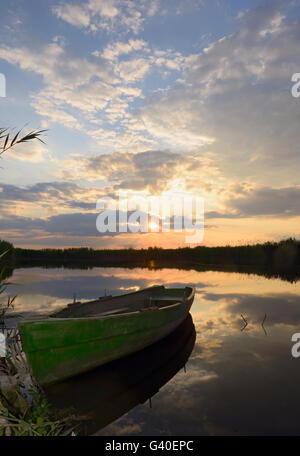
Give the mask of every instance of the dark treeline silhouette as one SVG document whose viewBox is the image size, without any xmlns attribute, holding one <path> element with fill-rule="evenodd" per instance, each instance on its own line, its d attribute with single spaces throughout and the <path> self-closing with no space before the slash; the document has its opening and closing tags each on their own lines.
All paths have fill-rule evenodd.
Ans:
<svg viewBox="0 0 300 456">
<path fill-rule="evenodd" d="M 300 241 L 291 238 L 277 242 L 268 242 L 254 245 L 214 247 L 199 246 L 192 248 L 165 249 L 153 247 L 147 249 L 99 250 L 88 248 L 46 249 L 36 250 L 15 248 L 15 267 L 61 267 L 86 269 L 98 266 L 123 267 L 171 268 L 232 271 L 259 274 L 268 277 L 279 277 L 285 280 L 294 281 L 300 279 Z"/>
</svg>

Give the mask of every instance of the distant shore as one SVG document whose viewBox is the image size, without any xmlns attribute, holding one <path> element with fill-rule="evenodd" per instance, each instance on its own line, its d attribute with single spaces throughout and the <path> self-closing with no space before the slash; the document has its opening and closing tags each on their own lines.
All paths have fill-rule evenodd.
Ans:
<svg viewBox="0 0 300 456">
<path fill-rule="evenodd" d="M 252 245 L 215 247 L 198 246 L 191 248 L 164 249 L 153 247 L 146 249 L 96 250 L 89 248 L 45 249 L 38 250 L 13 248 L 14 267 L 18 268 L 27 267 L 60 267 L 86 269 L 94 267 L 125 267 L 129 268 L 144 267 L 152 269 L 167 268 L 173 268 L 203 270 L 218 270 L 232 272 L 239 272 L 263 275 L 267 277 L 279 277 L 284 280 L 297 281 L 300 277 L 300 241 L 293 239 L 288 239 L 278 242 L 270 242 Z"/>
</svg>

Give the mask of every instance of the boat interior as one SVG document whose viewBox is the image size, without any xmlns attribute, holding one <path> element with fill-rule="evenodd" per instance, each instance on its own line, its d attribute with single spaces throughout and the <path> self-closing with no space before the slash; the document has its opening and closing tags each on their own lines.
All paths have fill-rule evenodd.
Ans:
<svg viewBox="0 0 300 456">
<path fill-rule="evenodd" d="M 149 288 L 119 296 L 104 296 L 92 301 L 84 302 L 73 302 L 66 307 L 49 316 L 53 318 L 75 318 L 86 317 L 105 316 L 131 312 L 163 308 L 188 299 L 193 293 L 193 288 L 189 287 L 181 288 L 166 288 L 163 286 L 154 286 Z"/>
</svg>

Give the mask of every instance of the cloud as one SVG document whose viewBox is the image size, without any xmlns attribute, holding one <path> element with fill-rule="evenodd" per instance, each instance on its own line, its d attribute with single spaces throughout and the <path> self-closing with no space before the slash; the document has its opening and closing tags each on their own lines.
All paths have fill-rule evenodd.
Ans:
<svg viewBox="0 0 300 456">
<path fill-rule="evenodd" d="M 75 3 L 61 3 L 53 7 L 52 10 L 57 17 L 74 26 L 85 29 L 91 32 L 95 32 L 102 30 L 111 32 L 119 30 L 123 30 L 127 33 L 132 31 L 135 35 L 141 31 L 144 19 L 142 15 L 143 7 L 137 3 L 131 1 L 117 0 L 90 0 L 79 4 Z"/>
<path fill-rule="evenodd" d="M 246 12 L 240 22 L 240 28 L 235 32 L 213 43 L 200 53 L 188 56 L 183 63 L 184 70 L 181 78 L 174 86 L 151 97 L 146 99 L 138 114 L 149 134 L 158 140 L 164 141 L 167 147 L 185 147 L 194 150 L 201 147 L 202 154 L 211 153 L 226 177 L 237 179 L 253 178 L 261 185 L 272 185 L 275 179 L 278 186 L 285 185 L 291 179 L 296 181 L 300 162 L 299 147 L 300 137 L 298 122 L 300 111 L 300 103 L 291 96 L 291 75 L 299 70 L 300 60 L 298 51 L 300 42 L 299 27 L 299 17 L 289 20 L 291 2 L 275 1 L 263 3 L 260 7 Z"/>
<path fill-rule="evenodd" d="M 116 269 L 114 274 L 107 275 L 104 273 L 100 277 L 99 273 L 93 274 L 91 270 L 87 271 L 82 270 L 78 272 L 71 271 L 65 271 L 66 275 L 62 276 L 52 271 L 48 270 L 46 276 L 37 272 L 30 278 L 30 282 L 22 283 L 22 297 L 29 295 L 29 299 L 33 294 L 38 295 L 43 295 L 49 297 L 70 299 L 76 291 L 77 299 L 92 299 L 96 296 L 100 296 L 104 294 L 104 290 L 109 290 L 109 294 L 115 295 L 120 294 L 120 290 L 125 291 L 135 291 L 137 287 L 144 288 L 148 285 L 149 281 L 145 278 L 139 278 L 137 283 L 137 277 L 123 277 L 118 275 L 118 270 Z M 20 310 L 28 311 L 27 303 L 22 298 L 22 303 L 18 302 L 15 310 L 19 313 Z M 10 293 L 20 294 L 20 285 L 15 285 L 11 284 Z M 46 312 L 49 312 L 49 309 L 42 309 Z M 37 311 L 36 307 L 30 310 Z M 18 283 L 19 277 L 14 281 Z"/>
<path fill-rule="evenodd" d="M 54 101 L 56 96 L 52 97 L 50 92 L 42 92 L 37 95 L 33 95 L 33 100 L 31 104 L 32 107 L 35 108 L 36 113 L 43 117 L 47 119 L 47 122 L 56 123 L 72 129 L 81 130 L 83 129 L 83 125 L 77 120 L 75 116 L 67 112 L 59 107 L 59 103 Z M 71 98 L 69 101 L 71 105 Z"/>
<path fill-rule="evenodd" d="M 64 179 L 85 179 L 89 181 L 103 180 L 108 183 L 114 183 L 114 189 L 148 190 L 155 195 L 174 187 L 175 191 L 197 188 L 197 192 L 202 192 L 210 189 L 205 177 L 199 181 L 199 174 L 201 170 L 209 175 L 215 175 L 217 182 L 218 176 L 218 172 L 207 159 L 202 159 L 196 156 L 186 154 L 183 159 L 182 154 L 164 150 L 153 150 L 135 153 L 116 152 L 112 154 L 107 154 L 88 156 L 79 156 L 65 160 L 61 173 Z M 67 170 L 72 169 L 71 173 Z"/>
<path fill-rule="evenodd" d="M 16 160 L 24 161 L 28 162 L 37 163 L 52 159 L 48 151 L 46 146 L 37 141 L 33 141 L 35 142 L 21 144 L 16 148 L 9 149 L 6 154 L 7 157 L 11 157 Z"/>
<path fill-rule="evenodd" d="M 151 5 L 150 3 L 149 8 L 147 12 L 147 15 L 151 17 L 156 15 L 159 10 L 159 1 L 157 0 L 152 0 Z"/>
<path fill-rule="evenodd" d="M 119 140 L 115 144 L 117 149 L 138 142 L 144 146 L 157 145 L 145 131 L 142 135 L 137 132 L 136 127 L 140 122 L 138 118 L 133 116 L 131 106 L 134 101 L 143 97 L 142 88 L 134 87 L 132 83 L 140 83 L 155 68 L 162 72 L 167 68 L 170 70 L 173 62 L 173 71 L 181 65 L 184 59 L 179 53 L 163 52 L 152 56 L 145 41 L 132 39 L 127 42 L 117 42 L 109 45 L 101 52 L 95 51 L 88 57 L 76 57 L 70 54 L 63 40 L 56 36 L 51 43 L 34 50 L 24 47 L 19 48 L 6 46 L 0 46 L 0 58 L 28 72 L 33 72 L 42 78 L 43 86 L 39 92 L 31 94 L 31 105 L 39 115 L 43 117 L 47 123 L 55 123 L 90 134 L 91 137 L 99 136 L 92 128 L 91 124 L 96 123 L 101 124 L 105 122 L 114 125 L 114 131 Z M 125 54 L 126 60 L 121 59 Z M 114 142 L 109 145 L 114 147 Z"/>
<path fill-rule="evenodd" d="M 109 44 L 104 50 L 102 54 L 102 57 L 109 60 L 114 60 L 121 55 L 127 54 L 145 49 L 147 49 L 147 43 L 143 40 L 139 39 L 133 40 L 135 39 L 131 39 L 127 42 L 117 42 Z M 98 56 L 100 55 L 99 51 L 95 51 L 94 55 Z"/>
<path fill-rule="evenodd" d="M 88 5 L 87 3 L 88 8 L 91 12 L 94 15 L 99 14 L 99 15 L 110 19 L 114 18 L 120 13 L 118 8 L 116 6 L 117 1 L 116 3 L 114 0 L 89 0 Z"/>
<path fill-rule="evenodd" d="M 8 200 L 32 201 L 36 201 L 42 198 L 54 197 L 58 199 L 66 199 L 79 194 L 87 190 L 74 183 L 66 182 L 45 182 L 39 183 L 29 186 L 25 187 L 18 187 L 14 185 L 0 184 L 1 192 L 1 196 Z"/>
<path fill-rule="evenodd" d="M 81 236 L 80 237 L 101 235 L 96 228 L 96 220 L 97 214 L 93 213 L 67 213 L 63 214 L 60 214 L 45 218 L 34 218 L 18 216 L 0 218 L 1 231 L 16 231 L 20 230 L 22 236 L 26 237 L 26 232 L 31 231 L 35 232 L 35 236 L 42 238 L 47 235 Z"/>
<path fill-rule="evenodd" d="M 29 216 L 33 213 L 36 217 L 38 213 L 39 216 L 58 213 L 65 212 L 80 208 L 83 212 L 89 210 L 96 209 L 96 201 L 103 196 L 112 196 L 110 187 L 103 188 L 95 187 L 92 188 L 84 187 L 72 182 L 43 182 L 27 186 L 18 186 L 6 184 L 0 184 L 0 206 L 2 216 L 20 215 Z"/>
<path fill-rule="evenodd" d="M 234 193 L 227 200 L 227 209 L 234 213 L 240 217 L 250 217 L 262 215 L 269 216 L 291 217 L 300 216 L 300 186 L 294 187 L 275 188 L 265 187 L 246 188 L 242 194 Z"/>
<path fill-rule="evenodd" d="M 146 59 L 140 58 L 121 62 L 118 66 L 117 71 L 120 76 L 122 80 L 124 80 L 127 84 L 143 78 L 150 69 L 150 62 Z"/>
<path fill-rule="evenodd" d="M 59 18 L 67 22 L 72 25 L 79 27 L 88 27 L 90 24 L 90 16 L 87 10 L 78 5 L 66 4 L 62 4 L 54 7 L 53 10 L 54 14 Z"/>
<path fill-rule="evenodd" d="M 106 151 L 110 149 L 124 152 L 122 153 L 139 152 L 143 151 L 147 148 L 155 146 L 157 144 L 144 134 L 129 128 L 118 131 L 114 129 L 108 129 L 98 128 L 100 129 L 88 131 L 88 134 L 97 141 L 98 144 Z M 125 109 L 124 105 L 116 103 L 111 103 L 109 108 L 107 110 L 107 117 L 113 122 L 125 116 Z M 71 159 L 70 163 L 72 163 Z"/>
<path fill-rule="evenodd" d="M 67 53 L 64 44 L 55 41 L 38 49 L 33 50 L 25 48 L 0 47 L 0 58 L 12 64 L 17 65 L 23 70 L 30 71 L 42 76 L 46 88 L 33 95 L 32 105 L 41 116 L 47 117 L 50 121 L 59 123 L 72 128 L 81 129 L 83 124 L 79 120 L 79 114 L 71 108 L 76 108 L 88 113 L 102 108 L 114 96 L 124 95 L 126 91 L 121 88 L 114 90 L 114 86 L 119 80 L 113 73 L 113 68 L 103 58 L 82 58 L 71 56 Z M 78 101 L 86 97 L 85 103 Z M 88 105 L 93 99 L 92 108 Z"/>
</svg>

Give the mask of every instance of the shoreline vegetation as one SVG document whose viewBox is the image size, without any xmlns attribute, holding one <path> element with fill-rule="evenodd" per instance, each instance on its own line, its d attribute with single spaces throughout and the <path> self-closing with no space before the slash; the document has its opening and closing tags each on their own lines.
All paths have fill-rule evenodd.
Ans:
<svg viewBox="0 0 300 456">
<path fill-rule="evenodd" d="M 44 392 L 32 376 L 30 367 L 23 351 L 19 332 L 17 327 L 10 328 L 6 324 L 14 307 L 13 303 L 15 298 L 8 297 L 6 302 L 0 302 L 0 333 L 1 337 L 0 354 L 0 436 L 38 436 L 75 435 L 72 431 L 80 425 L 75 423 L 86 418 L 78 417 L 65 413 L 69 411 L 55 411 L 48 401 Z M 0 249 L 4 250 L 0 253 L 0 297 L 10 283 L 5 282 L 5 268 L 13 268 L 14 254 L 12 246 L 6 242 L 0 241 Z"/>
<path fill-rule="evenodd" d="M 15 268 L 38 267 L 50 268 L 55 267 L 86 269 L 96 267 L 118 267 L 135 268 L 139 267 L 152 269 L 175 268 L 203 271 L 212 270 L 228 272 L 238 272 L 252 274 L 263 275 L 268 278 L 280 278 L 287 281 L 294 282 L 300 279 L 300 240 L 291 238 L 276 242 L 268 242 L 251 245 L 212 247 L 201 246 L 170 249 L 151 247 L 147 249 L 115 249 L 97 250 L 90 248 L 42 249 L 37 250 L 33 249 L 14 248 L 11 244 L 0 240 L 0 252 L 9 248 L 11 253 L 6 260 L 6 269 L 8 275 Z"/>
</svg>

